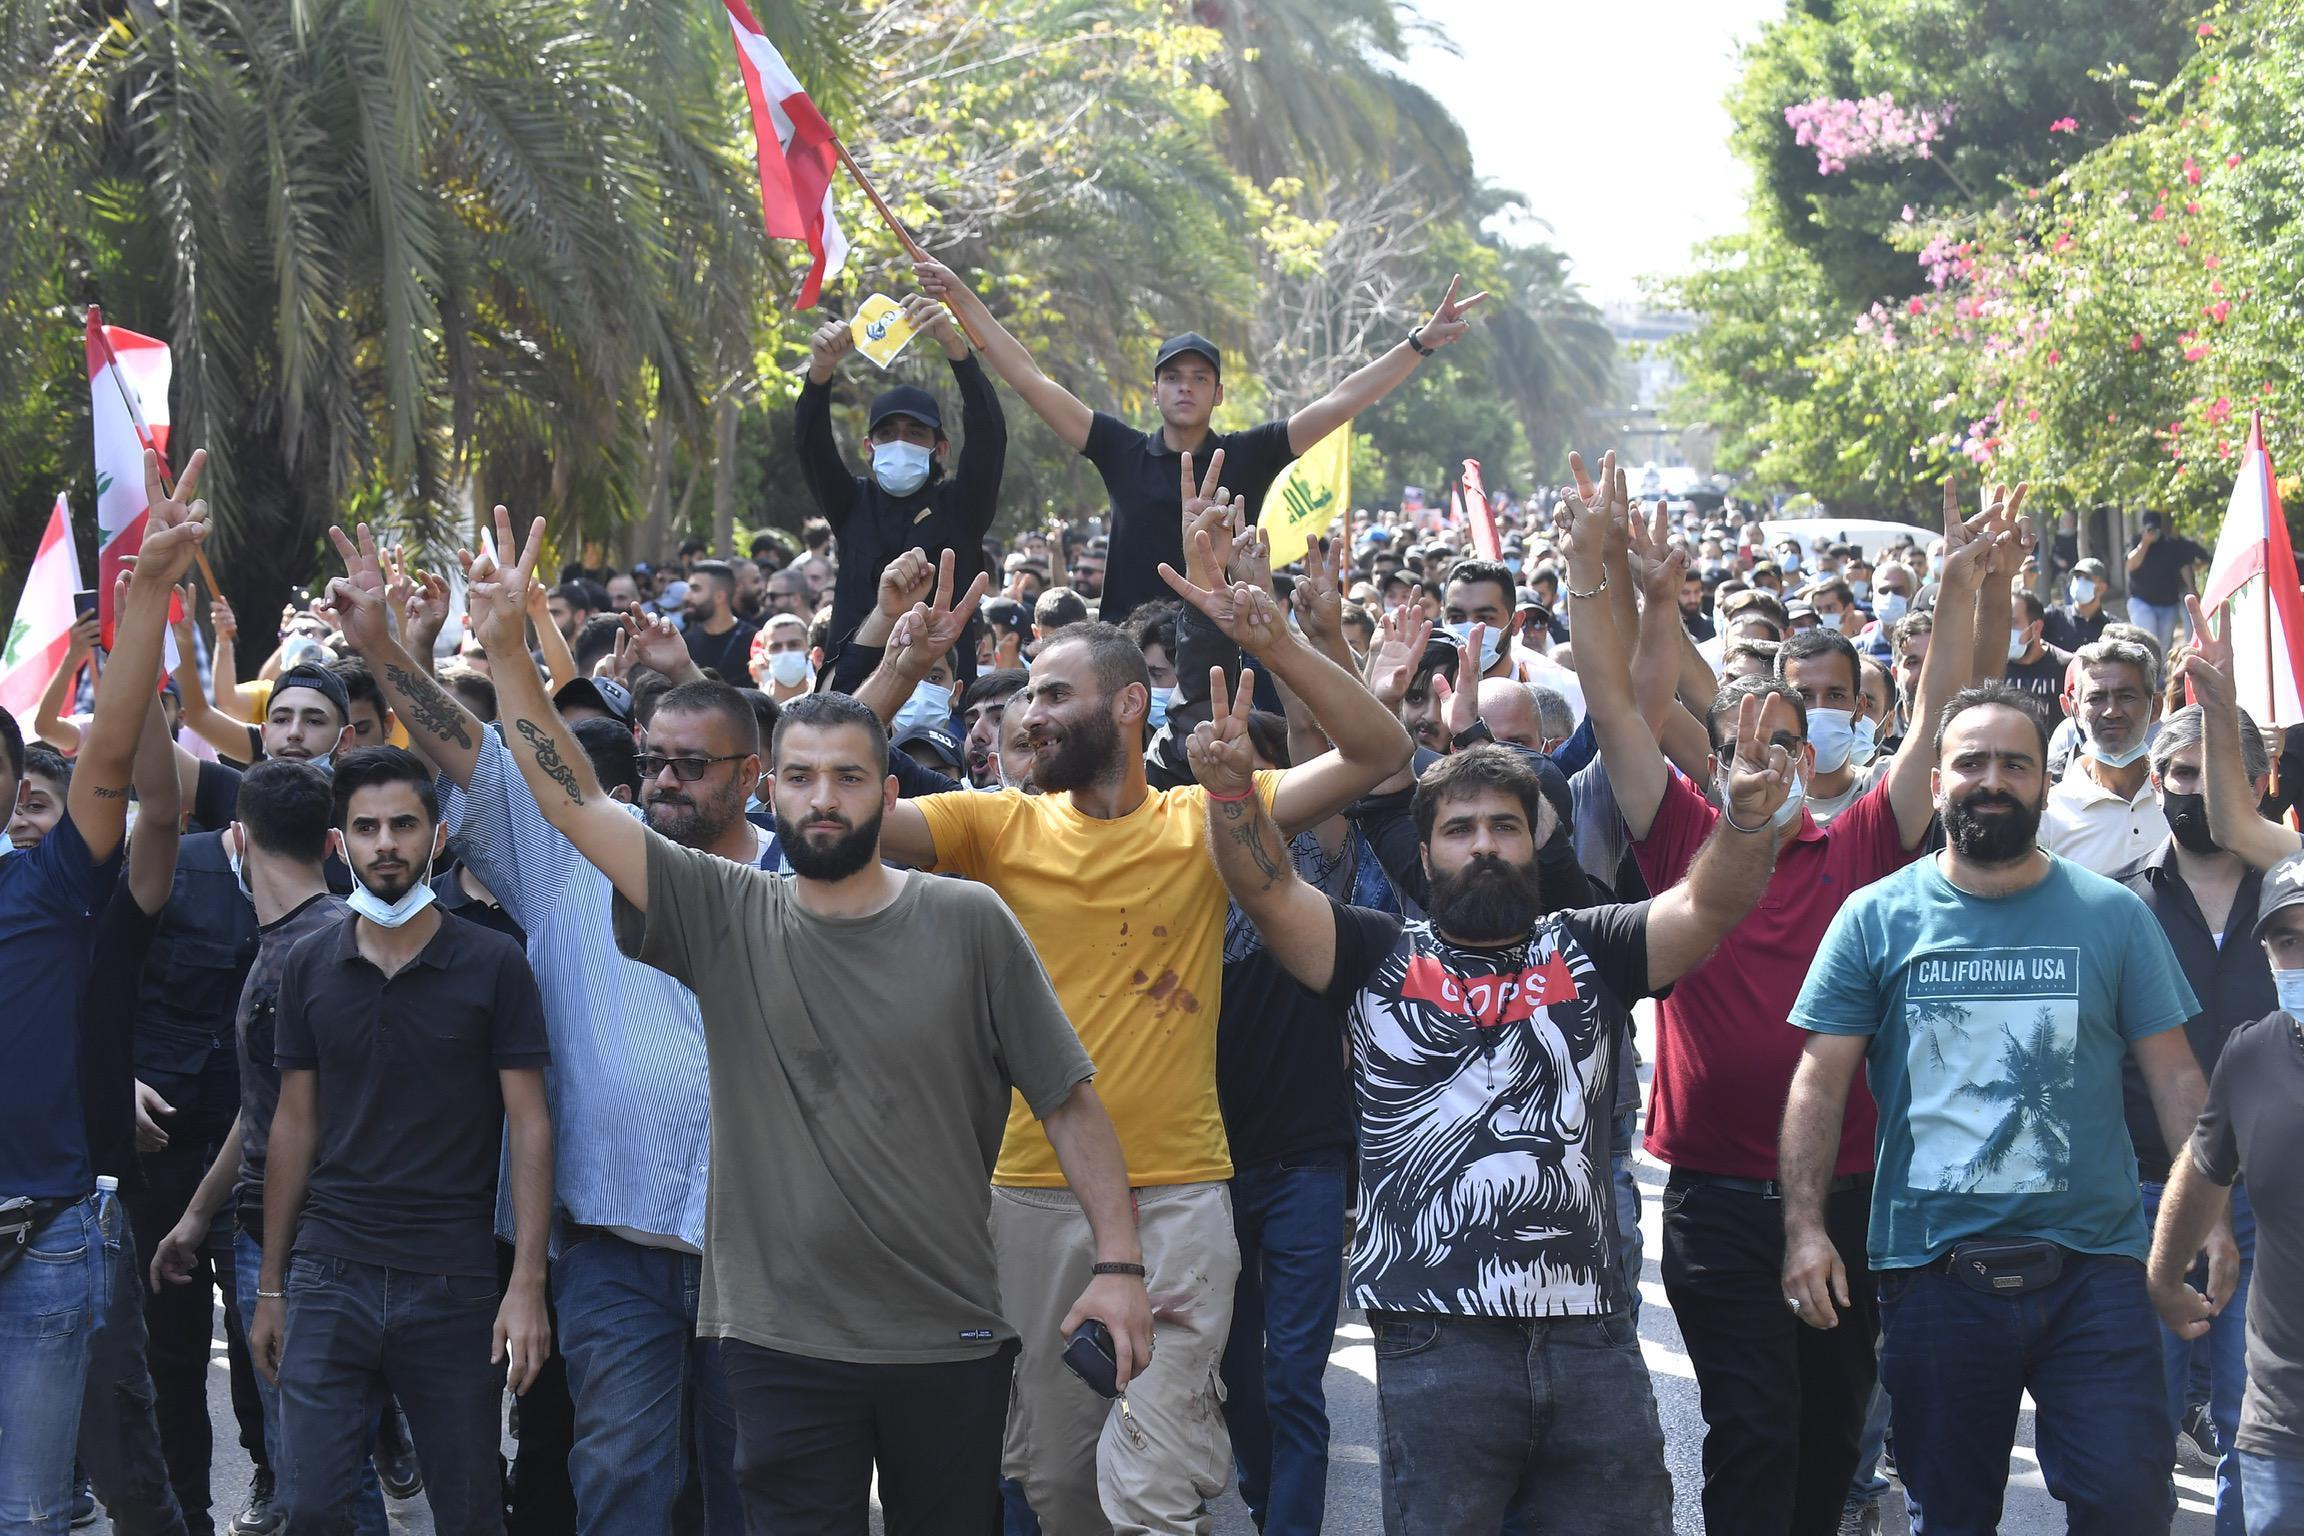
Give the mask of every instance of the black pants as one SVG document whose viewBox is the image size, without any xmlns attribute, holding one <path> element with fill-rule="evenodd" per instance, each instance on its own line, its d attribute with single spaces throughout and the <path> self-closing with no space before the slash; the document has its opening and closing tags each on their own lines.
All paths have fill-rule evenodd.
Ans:
<svg viewBox="0 0 2304 1536">
<path fill-rule="evenodd" d="M 803 1357 L 730 1339 L 722 1340 L 722 1362 L 737 1441 L 737 1473 L 749 1536 L 865 1536 L 870 1486 L 876 1466 L 886 1536 L 996 1536 L 1002 1527 L 998 1478 L 1016 1344 L 1012 1340 L 981 1360 L 925 1364 L 860 1364 Z"/>
<path fill-rule="evenodd" d="M 1830 1331 L 1802 1324 L 1786 1303 L 1782 1280 L 1784 1245 L 1782 1201 L 1769 1195 L 1690 1180 L 1675 1172 L 1662 1199 L 1662 1279 L 1696 1376 L 1707 1430 L 1702 1449 L 1704 1526 L 1711 1536 L 1824 1536 L 1835 1531 L 1849 1488 L 1876 1369 L 1877 1308 L 1866 1258 L 1870 1182 L 1828 1196 L 1826 1226 L 1847 1270 L 1852 1304 Z"/>
<path fill-rule="evenodd" d="M 516 1399 L 512 1413 L 519 1455 L 506 1474 L 506 1536 L 554 1536 L 577 1529 L 576 1509 L 567 1463 L 574 1436 L 574 1415 L 565 1360 L 557 1347 L 527 1392 Z M 499 1284 L 509 1286 L 515 1252 L 513 1245 L 498 1240 Z M 559 1337 L 559 1319 L 548 1291 L 547 1305 L 555 1342 Z"/>
</svg>

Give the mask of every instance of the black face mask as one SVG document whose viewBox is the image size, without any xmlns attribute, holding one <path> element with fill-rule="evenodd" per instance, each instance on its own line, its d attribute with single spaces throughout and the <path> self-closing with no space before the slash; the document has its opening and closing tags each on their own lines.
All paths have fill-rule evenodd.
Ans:
<svg viewBox="0 0 2304 1536">
<path fill-rule="evenodd" d="M 2161 798 L 2164 813 L 2176 842 L 2186 850 L 2199 854 L 2208 854 L 2219 851 L 2211 832 L 2203 793 L 2181 794 L 2164 791 Z"/>
</svg>

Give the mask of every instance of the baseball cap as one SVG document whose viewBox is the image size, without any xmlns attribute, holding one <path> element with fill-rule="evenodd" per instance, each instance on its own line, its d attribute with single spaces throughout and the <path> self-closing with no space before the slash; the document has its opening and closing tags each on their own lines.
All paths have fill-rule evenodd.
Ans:
<svg viewBox="0 0 2304 1536">
<path fill-rule="evenodd" d="M 631 693 L 622 683 L 611 679 L 578 678 L 568 683 L 555 693 L 552 701 L 556 709 L 564 711 L 571 705 L 589 706 L 599 709 L 628 728 L 634 721 L 634 705 Z"/>
<path fill-rule="evenodd" d="M 2304 904 L 2304 853 L 2289 855 L 2271 867 L 2263 876 L 2259 901 L 2259 918 L 2254 931 L 2258 939 L 2264 935 L 2272 918 L 2280 912 Z"/>
<path fill-rule="evenodd" d="M 1220 377 L 1222 369 L 1220 350 L 1211 342 L 1197 332 L 1186 332 L 1164 341 L 1156 355 L 1153 370 L 1155 376 L 1171 362 L 1181 355 L 1196 353 L 1204 357 Z"/>
<path fill-rule="evenodd" d="M 2078 560 L 2072 569 L 2073 574 L 2090 577 L 2100 582 L 2108 581 L 2108 568 L 2103 560 L 2093 557 Z"/>
<path fill-rule="evenodd" d="M 1372 526 L 1362 530 L 1361 541 L 1363 545 L 1389 545 L 1392 541 L 1392 530 L 1381 526 Z"/>
<path fill-rule="evenodd" d="M 1026 605 L 1016 599 L 1004 598 L 986 599 L 982 609 L 982 616 L 987 624 L 996 630 L 1028 636 L 1032 627 L 1032 615 Z"/>
<path fill-rule="evenodd" d="M 962 760 L 961 746 L 957 737 L 947 729 L 930 724 L 913 726 L 891 743 L 896 750 L 901 750 L 914 743 L 926 743 L 947 766 L 958 769 Z"/>
<path fill-rule="evenodd" d="M 319 692 L 328 698 L 337 711 L 340 724 L 349 723 L 350 695 L 343 680 L 325 667 L 309 664 L 289 667 L 276 677 L 270 697 L 275 700 L 290 689 L 303 688 Z"/>
<path fill-rule="evenodd" d="M 883 421 L 893 416 L 903 416 L 918 420 L 940 434 L 943 430 L 939 406 L 935 396 L 925 389 L 911 385 L 897 385 L 883 392 L 873 400 L 868 416 L 868 431 L 876 429 Z"/>
</svg>

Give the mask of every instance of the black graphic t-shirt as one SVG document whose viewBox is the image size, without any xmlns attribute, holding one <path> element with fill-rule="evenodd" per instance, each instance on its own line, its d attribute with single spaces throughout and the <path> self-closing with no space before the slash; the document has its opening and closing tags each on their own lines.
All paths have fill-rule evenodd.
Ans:
<svg viewBox="0 0 2304 1536">
<path fill-rule="evenodd" d="M 1609 1167 L 1614 1058 L 1632 1001 L 1647 993 L 1646 902 L 1556 913 L 1537 922 L 1525 943 L 1496 951 L 1461 948 L 1440 939 L 1431 926 L 1335 902 L 1337 949 L 1329 1000 L 1349 1011 L 1363 1200 L 1350 1262 L 1354 1306 L 1509 1319 L 1596 1315 L 1628 1306 L 1617 1267 Z"/>
</svg>

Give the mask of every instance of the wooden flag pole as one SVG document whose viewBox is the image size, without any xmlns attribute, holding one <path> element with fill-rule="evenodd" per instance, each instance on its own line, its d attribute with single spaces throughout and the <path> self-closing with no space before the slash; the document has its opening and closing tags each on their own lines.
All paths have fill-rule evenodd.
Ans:
<svg viewBox="0 0 2304 1536">
<path fill-rule="evenodd" d="M 142 446 L 154 453 L 164 490 L 170 497 L 174 495 L 174 480 L 164 454 L 160 451 L 133 396 L 128 391 L 123 374 L 104 326 L 99 319 L 94 329 L 110 372 Z M 204 550 L 196 547 L 195 554 L 199 570 L 208 584 L 213 597 L 223 597 L 222 589 Z"/>
<path fill-rule="evenodd" d="M 850 153 L 843 142 L 835 136 L 831 143 L 840 161 L 855 180 L 873 207 L 910 257 L 916 261 L 929 260 L 928 253 L 909 232 L 887 203 L 871 179 Z M 953 316 L 972 346 L 981 351 L 984 344 L 964 315 L 953 309 Z"/>
</svg>

